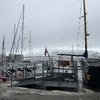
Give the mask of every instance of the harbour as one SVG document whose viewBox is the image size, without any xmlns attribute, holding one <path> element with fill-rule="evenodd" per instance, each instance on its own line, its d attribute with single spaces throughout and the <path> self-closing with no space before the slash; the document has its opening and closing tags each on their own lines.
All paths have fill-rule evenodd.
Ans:
<svg viewBox="0 0 100 100">
<path fill-rule="evenodd" d="M 41 2 L 42 5 L 40 7 L 38 3 L 35 4 L 38 5 L 38 8 L 41 8 L 41 9 L 32 9 L 30 10 L 28 9 L 28 12 L 33 12 L 34 13 L 34 16 L 30 18 L 29 18 L 31 21 L 26 20 L 26 14 L 25 14 L 26 9 L 25 8 L 28 8 L 29 6 L 27 6 L 24 3 L 18 20 L 17 25 L 14 24 L 14 32 L 13 36 L 11 35 L 13 39 L 11 43 L 9 39 L 9 43 L 6 43 L 7 37 L 3 36 L 3 39 L 2 41 L 1 44 L 2 51 L 0 55 L 0 100 L 99 100 L 100 99 L 100 54 L 98 49 L 98 52 L 96 52 L 96 48 L 92 46 L 92 49 L 89 43 L 90 38 L 92 38 L 91 34 L 90 32 L 88 32 L 87 10 L 86 3 L 88 2 L 86 0 L 78 0 L 77 3 L 73 11 L 70 21 L 68 22 L 68 26 L 67 27 L 69 28 L 64 30 L 66 30 L 65 33 L 67 34 L 67 38 L 65 34 L 62 36 L 62 34 L 65 27 L 63 24 L 67 22 L 64 20 L 65 17 L 64 18 L 61 18 L 63 22 L 63 24 L 60 23 L 60 20 L 58 18 L 60 18 L 61 16 L 65 16 L 66 14 L 60 14 L 60 13 L 62 13 L 62 9 L 63 6 L 67 7 L 66 6 L 64 2 L 68 2 L 68 1 L 63 1 L 62 3 L 59 1 L 53 3 L 56 5 L 51 7 L 51 6 L 49 6 L 49 3 L 46 2 L 46 5 L 44 5 L 45 4 L 45 2 Z M 28 29 L 26 25 L 27 22 L 31 24 L 27 24 L 31 26 L 34 19 L 34 23 L 35 25 L 32 26 L 32 28 L 29 28 L 32 29 L 32 31 L 28 31 L 27 35 L 25 34 L 25 32 Z M 52 7 L 54 7 L 54 9 L 52 10 L 53 13 L 54 9 L 57 9 L 55 10 L 54 14 L 52 13 L 52 16 L 51 15 L 49 15 L 48 11 L 50 11 Z M 53 26 L 51 30 L 49 26 L 52 24 L 51 26 Z M 72 21 L 73 22 L 73 25 L 72 26 L 70 26 Z M 56 28 L 56 26 L 62 25 L 62 26 Z M 32 38 L 33 38 L 33 43 L 34 43 L 32 47 Z M 95 43 L 93 41 L 91 42 L 92 45 Z M 46 12 L 42 14 L 42 12 L 43 12 L 47 10 L 47 12 Z M 64 41 L 67 41 L 64 43 L 64 46 L 61 45 L 63 44 Z M 7 52 L 5 52 L 6 51 L 6 47 L 10 49 L 7 49 Z M 74 3 L 70 2 L 72 6 Z M 55 14 L 60 14 L 59 16 L 58 15 L 55 16 Z M 77 7 L 81 7 L 76 10 Z M 36 11 L 40 11 L 40 13 L 36 12 Z M 35 54 L 35 50 L 36 50 L 37 54 Z M 9 45 L 6 44 L 11 44 L 11 47 Z M 51 46 L 52 50 L 49 49 Z M 37 1 L 32 1 L 32 2 L 37 2 Z M 59 22 L 59 24 L 54 24 Z M 45 48 L 42 50 L 40 48 Z M 99 37 L 96 34 L 97 38 Z M 59 47 L 57 47 L 58 44 L 59 44 Z M 91 50 L 94 48 L 94 51 Z M 50 5 L 52 5 L 52 3 L 50 3 Z M 65 9 L 63 8 L 65 13 Z M 61 10 L 61 12 L 60 13 L 58 13 Z M 96 45 L 99 43 L 98 41 Z M 36 6 L 33 7 L 37 8 Z M 45 7 L 46 9 L 42 8 Z M 59 28 L 63 27 L 62 29 Z M 35 13 L 37 16 L 35 16 Z M 40 16 L 38 14 L 41 14 Z M 69 16 L 69 14 L 66 15 Z M 51 18 L 53 17 L 54 19 Z M 44 6 L 42 6 L 43 4 Z M 48 5 L 48 7 L 46 5 Z M 62 5 L 62 7 L 60 5 Z M 78 14 L 79 12 L 80 14 Z M 47 16 L 45 16 L 47 14 Z M 57 16 L 59 17 L 57 18 Z M 75 18 L 74 16 L 76 16 Z M 77 23 L 76 25 L 75 23 Z M 72 26 L 74 26 L 73 28 Z M 35 37 L 37 35 L 37 37 Z M 63 38 L 61 39 L 61 37 Z M 28 42 L 28 44 L 26 42 Z M 30 11 L 33 10 L 33 11 Z M 32 13 L 30 14 L 31 15 Z M 77 36 L 76 36 L 77 33 Z M 66 48 L 67 47 L 67 49 Z"/>
</svg>

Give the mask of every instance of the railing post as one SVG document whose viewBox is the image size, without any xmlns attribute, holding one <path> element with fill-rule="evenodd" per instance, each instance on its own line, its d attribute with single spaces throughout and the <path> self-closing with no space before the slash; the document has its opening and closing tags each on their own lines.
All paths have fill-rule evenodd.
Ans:
<svg viewBox="0 0 100 100">
<path fill-rule="evenodd" d="M 12 80 L 13 76 L 13 72 L 11 72 L 11 85 L 12 87 L 12 83 L 13 79 Z M 13 67 L 12 65 L 12 69 L 13 71 Z"/>
<path fill-rule="evenodd" d="M 42 61 L 42 88 L 44 88 L 44 61 Z"/>
</svg>

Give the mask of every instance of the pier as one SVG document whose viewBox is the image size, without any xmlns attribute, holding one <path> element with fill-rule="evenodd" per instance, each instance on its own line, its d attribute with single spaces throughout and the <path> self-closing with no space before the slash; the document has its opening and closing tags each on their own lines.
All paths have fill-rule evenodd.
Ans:
<svg viewBox="0 0 100 100">
<path fill-rule="evenodd" d="M 8 77 L 8 80 L 11 81 L 11 86 L 22 87 L 41 88 L 39 89 L 56 88 L 71 88 L 75 90 L 76 92 L 78 89 L 78 70 L 81 70 L 78 68 L 77 61 L 72 58 L 64 56 L 58 56 L 52 57 L 52 60 L 49 60 L 48 57 L 42 56 L 37 56 L 35 57 L 30 58 L 32 59 L 26 58 L 24 58 L 23 62 L 19 63 L 17 62 L 12 64 L 8 64 L 7 69 L 5 66 L 2 70 L 2 74 L 3 72 L 4 76 Z"/>
</svg>

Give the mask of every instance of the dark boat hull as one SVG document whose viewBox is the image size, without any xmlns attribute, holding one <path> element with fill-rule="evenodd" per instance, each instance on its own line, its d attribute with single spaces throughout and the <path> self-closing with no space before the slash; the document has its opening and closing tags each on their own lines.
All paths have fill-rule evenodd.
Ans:
<svg viewBox="0 0 100 100">
<path fill-rule="evenodd" d="M 83 66 L 82 75 L 83 81 L 86 85 L 94 87 L 100 87 L 100 61 L 99 63 L 100 60 L 97 60 L 96 58 L 95 63 L 93 59 L 89 61 L 92 61 L 90 62 L 87 60 L 82 62 L 82 68 Z"/>
</svg>

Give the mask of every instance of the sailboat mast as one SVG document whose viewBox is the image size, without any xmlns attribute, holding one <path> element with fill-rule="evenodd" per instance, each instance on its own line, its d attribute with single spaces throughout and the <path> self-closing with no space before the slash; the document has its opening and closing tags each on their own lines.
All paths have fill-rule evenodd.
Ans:
<svg viewBox="0 0 100 100">
<path fill-rule="evenodd" d="M 2 64 L 4 60 L 5 49 L 4 44 L 5 46 L 5 36 L 3 36 L 2 48 Z"/>
<path fill-rule="evenodd" d="M 20 16 L 16 29 L 13 40 L 10 52 L 9 57 L 9 63 L 11 60 L 11 56 L 12 52 L 15 42 L 18 30 L 21 18 L 22 14 L 21 12 Z"/>
<path fill-rule="evenodd" d="M 23 57 L 23 41 L 24 37 L 23 39 L 24 31 L 24 12 L 25 6 L 23 4 L 23 10 L 22 23 L 22 35 L 21 48 L 21 61 Z"/>
<path fill-rule="evenodd" d="M 31 36 L 31 32 L 30 30 L 29 42 L 29 59 L 31 55 L 31 42 L 32 44 Z"/>
<path fill-rule="evenodd" d="M 83 4 L 84 16 L 84 27 L 85 39 L 85 50 L 84 57 L 88 58 L 87 43 L 87 35 L 88 37 L 87 32 L 87 28 L 86 23 L 87 25 L 86 20 L 86 7 L 85 0 L 83 0 Z"/>
<path fill-rule="evenodd" d="M 14 37 L 16 33 L 16 25 L 14 23 Z M 14 50 L 15 44 L 14 42 L 13 50 L 13 54 L 14 54 Z"/>
</svg>

